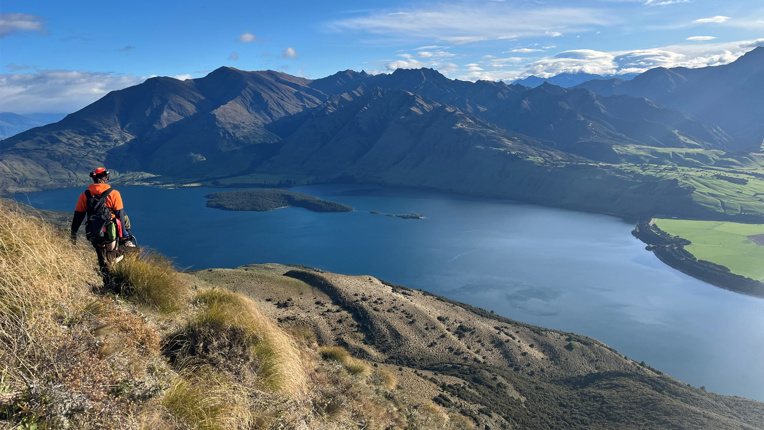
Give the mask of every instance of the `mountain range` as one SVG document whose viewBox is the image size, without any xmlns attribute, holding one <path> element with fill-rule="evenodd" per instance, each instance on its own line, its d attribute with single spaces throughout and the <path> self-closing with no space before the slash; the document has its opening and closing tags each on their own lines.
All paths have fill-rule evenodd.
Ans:
<svg viewBox="0 0 764 430">
<path fill-rule="evenodd" d="M 431 69 L 398 70 L 391 74 L 373 75 L 347 70 L 316 81 L 272 71 L 247 72 L 223 66 L 200 79 L 182 81 L 165 77 L 152 78 L 139 85 L 113 92 L 57 123 L 39 127 L 0 141 L 0 192 L 7 193 L 87 184 L 87 174 L 94 166 L 107 165 L 122 181 L 167 184 L 201 183 L 216 186 L 362 181 L 512 198 L 537 203 L 631 216 L 655 213 L 686 213 L 702 217 L 719 210 L 698 204 L 694 195 L 697 186 L 665 173 L 665 167 L 760 168 L 761 160 L 744 152 L 757 149 L 764 134 L 757 105 L 764 85 L 764 48 L 758 48 L 730 65 L 696 70 L 655 69 L 629 80 L 594 81 L 569 89 L 546 83 L 535 88 L 488 81 L 469 82 L 452 80 Z M 701 86 L 711 102 L 700 107 L 697 92 Z M 734 215 L 744 215 L 750 208 L 738 208 Z"/>
<path fill-rule="evenodd" d="M 26 114 L 22 115 L 10 112 L 0 112 L 0 139 L 4 139 L 33 128 L 56 122 L 62 119 L 66 115 L 53 113 L 48 114 L 44 113 L 30 114 Z"/>
<path fill-rule="evenodd" d="M 648 98 L 664 105 L 683 110 L 698 119 L 719 125 L 731 135 L 737 143 L 736 148 L 741 150 L 760 149 L 764 135 L 764 107 L 761 102 L 764 97 L 764 74 L 761 69 L 764 62 L 764 47 L 759 47 L 743 56 L 733 63 L 721 66 L 691 69 L 687 68 L 656 68 L 641 74 L 631 80 L 615 79 L 589 81 L 574 87 L 590 90 L 602 96 L 625 95 Z"/>
<path fill-rule="evenodd" d="M 600 80 L 615 79 L 628 80 L 638 75 L 637 73 L 632 73 L 620 75 L 616 78 L 613 76 L 606 76 L 580 72 L 582 73 L 561 73 L 550 77 L 544 78 L 533 75 L 513 81 L 512 83 L 534 88 L 539 86 L 546 82 L 555 85 L 567 88 L 575 86 L 593 80 Z"/>
</svg>

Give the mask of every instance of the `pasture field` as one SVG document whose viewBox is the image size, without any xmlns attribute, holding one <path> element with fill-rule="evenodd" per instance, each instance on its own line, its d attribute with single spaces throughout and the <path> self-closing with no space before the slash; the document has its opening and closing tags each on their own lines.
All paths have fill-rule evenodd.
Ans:
<svg viewBox="0 0 764 430">
<path fill-rule="evenodd" d="M 764 224 L 747 224 L 731 222 L 683 220 L 675 219 L 658 219 L 654 222 L 662 230 L 668 233 L 688 240 L 693 242 L 684 248 L 698 259 L 709 261 L 727 267 L 734 273 L 760 281 L 764 281 L 764 246 L 760 246 L 750 237 L 764 234 Z"/>
</svg>

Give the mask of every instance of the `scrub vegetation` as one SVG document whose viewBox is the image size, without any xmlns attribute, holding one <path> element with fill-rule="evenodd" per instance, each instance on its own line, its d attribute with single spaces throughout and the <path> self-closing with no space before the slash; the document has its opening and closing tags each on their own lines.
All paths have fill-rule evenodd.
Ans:
<svg viewBox="0 0 764 430">
<path fill-rule="evenodd" d="M 272 189 L 218 192 L 207 195 L 208 201 L 206 206 L 220 209 L 242 211 L 268 211 L 286 207 L 299 207 L 318 212 L 346 212 L 354 210 L 349 206 L 320 199 L 316 197 L 291 191 Z"/>
</svg>

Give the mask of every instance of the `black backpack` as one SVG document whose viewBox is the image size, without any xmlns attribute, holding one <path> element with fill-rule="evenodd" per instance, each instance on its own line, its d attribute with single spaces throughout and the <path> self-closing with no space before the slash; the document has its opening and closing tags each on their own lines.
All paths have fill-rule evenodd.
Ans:
<svg viewBox="0 0 764 430">
<path fill-rule="evenodd" d="M 113 189 L 109 188 L 99 196 L 93 196 L 88 189 L 84 192 L 87 198 L 87 208 L 86 235 L 87 239 L 93 242 L 108 242 L 114 239 L 109 240 L 105 234 L 106 227 L 112 222 L 112 210 L 105 206 L 106 199 Z"/>
</svg>

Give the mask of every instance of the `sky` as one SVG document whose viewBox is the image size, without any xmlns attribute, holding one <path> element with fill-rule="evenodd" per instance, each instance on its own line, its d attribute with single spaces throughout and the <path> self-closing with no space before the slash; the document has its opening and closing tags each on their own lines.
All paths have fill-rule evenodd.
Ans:
<svg viewBox="0 0 764 430">
<path fill-rule="evenodd" d="M 563 72 L 611 75 L 640 72 L 656 67 L 703 67 L 729 63 L 758 46 L 764 46 L 764 0 L 385 0 L 345 1 L 284 0 L 276 1 L 247 0 L 185 1 L 164 0 L 120 2 L 81 0 L 1 0 L 0 5 L 0 112 L 31 113 L 72 113 L 113 91 L 136 85 L 153 76 L 168 76 L 180 79 L 197 79 L 224 65 L 243 70 L 275 70 L 315 80 L 347 69 L 387 74 L 399 68 L 432 68 L 452 79 L 475 81 L 480 79 L 510 82 L 531 75 L 547 78 Z"/>
</svg>

